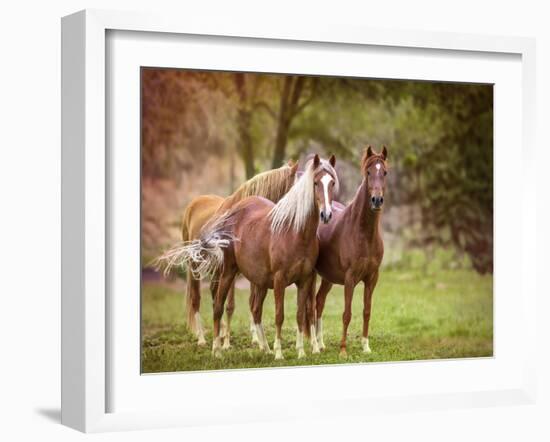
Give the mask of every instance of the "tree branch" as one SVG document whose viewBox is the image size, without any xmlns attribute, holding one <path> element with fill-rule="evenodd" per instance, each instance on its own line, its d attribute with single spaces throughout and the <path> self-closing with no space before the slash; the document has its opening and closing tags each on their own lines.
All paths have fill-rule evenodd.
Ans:
<svg viewBox="0 0 550 442">
<path fill-rule="evenodd" d="M 277 120 L 277 116 L 275 112 L 267 102 L 263 101 L 257 101 L 254 105 L 254 110 L 261 109 L 265 110 L 274 120 Z"/>
</svg>

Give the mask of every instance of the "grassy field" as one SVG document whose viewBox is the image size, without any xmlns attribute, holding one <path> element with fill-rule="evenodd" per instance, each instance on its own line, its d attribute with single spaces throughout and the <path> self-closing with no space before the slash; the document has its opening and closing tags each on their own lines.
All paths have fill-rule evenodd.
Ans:
<svg viewBox="0 0 550 442">
<path fill-rule="evenodd" d="M 306 358 L 297 360 L 295 346 L 296 290 L 288 287 L 285 298 L 285 319 L 283 331 L 283 361 L 274 361 L 273 355 L 262 353 L 251 345 L 248 310 L 248 289 L 236 291 L 236 309 L 232 325 L 232 347 L 219 359 L 211 356 L 211 337 L 212 311 L 209 293 L 204 289 L 201 310 L 203 321 L 207 328 L 208 346 L 201 348 L 197 346 L 195 337 L 187 330 L 185 324 L 183 284 L 144 283 L 142 289 L 142 373 L 306 365 L 392 361 L 491 356 L 493 352 L 493 313 L 492 276 L 481 276 L 471 270 L 440 271 L 432 276 L 419 272 L 383 271 L 374 294 L 370 330 L 371 354 L 362 354 L 360 341 L 362 326 L 362 284 L 356 288 L 353 303 L 353 315 L 349 330 L 347 359 L 339 358 L 339 343 L 342 329 L 343 287 L 335 286 L 329 294 L 323 318 L 326 350 L 319 355 L 312 355 L 306 343 Z M 274 314 L 273 295 L 269 292 L 264 309 L 264 327 L 271 346 L 274 336 Z"/>
</svg>

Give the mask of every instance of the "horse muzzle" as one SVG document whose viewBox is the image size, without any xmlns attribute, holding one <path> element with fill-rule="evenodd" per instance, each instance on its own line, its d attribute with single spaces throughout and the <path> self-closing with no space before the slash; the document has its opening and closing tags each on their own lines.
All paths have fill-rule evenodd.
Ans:
<svg viewBox="0 0 550 442">
<path fill-rule="evenodd" d="M 384 200 L 383 196 L 372 196 L 371 199 L 371 209 L 374 210 L 380 210 L 383 204 Z"/>
<path fill-rule="evenodd" d="M 320 211 L 320 217 L 321 221 L 325 224 L 328 224 L 330 221 L 332 217 L 332 211 L 327 211 L 324 210 Z"/>
</svg>

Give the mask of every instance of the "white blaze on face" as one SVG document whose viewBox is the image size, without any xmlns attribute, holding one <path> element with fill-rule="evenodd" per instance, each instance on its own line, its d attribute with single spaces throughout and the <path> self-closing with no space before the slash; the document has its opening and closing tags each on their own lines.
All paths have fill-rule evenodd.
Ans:
<svg viewBox="0 0 550 442">
<path fill-rule="evenodd" d="M 327 214 L 331 213 L 331 207 L 329 201 L 328 192 L 328 188 L 329 184 L 333 179 L 330 175 L 326 174 L 321 178 L 321 182 L 323 186 L 325 203 L 325 211 Z"/>
<path fill-rule="evenodd" d="M 381 166 L 380 162 L 379 164 L 378 162 L 375 167 L 376 167 L 377 172 L 379 173 Z"/>
</svg>

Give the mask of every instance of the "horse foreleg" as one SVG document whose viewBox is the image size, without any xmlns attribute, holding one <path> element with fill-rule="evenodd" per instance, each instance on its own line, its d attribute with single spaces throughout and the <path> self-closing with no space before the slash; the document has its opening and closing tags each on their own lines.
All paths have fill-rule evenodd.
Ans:
<svg viewBox="0 0 550 442">
<path fill-rule="evenodd" d="M 275 312 L 276 331 L 276 335 L 273 347 L 275 352 L 275 360 L 284 359 L 282 351 L 282 327 L 284 319 L 284 293 L 286 287 L 282 279 L 276 277 L 274 283 Z"/>
<path fill-rule="evenodd" d="M 254 285 L 253 291 L 254 299 L 252 303 L 252 312 L 254 327 L 256 332 L 257 340 L 260 350 L 270 352 L 269 345 L 264 332 L 262 322 L 263 306 L 265 298 L 267 294 L 267 288 L 261 288 Z"/>
<path fill-rule="evenodd" d="M 202 346 L 206 344 L 200 313 L 200 304 L 201 300 L 200 287 L 200 280 L 195 279 L 190 269 L 187 271 L 187 323 L 190 330 L 196 334 L 198 346 Z"/>
<path fill-rule="evenodd" d="M 364 298 L 363 321 L 363 328 L 362 345 L 364 353 L 372 353 L 369 345 L 368 331 L 369 333 L 369 325 L 371 313 L 372 301 L 372 295 L 378 279 L 378 270 L 372 277 L 364 281 Z"/>
<path fill-rule="evenodd" d="M 258 338 L 254 315 L 255 302 L 257 289 L 253 283 L 250 283 L 249 309 L 250 327 L 250 331 L 252 338 L 252 344 L 261 344 Z"/>
<path fill-rule="evenodd" d="M 323 278 L 320 287 L 316 296 L 316 323 L 317 339 L 321 350 L 325 349 L 325 346 L 323 336 L 323 326 L 322 315 L 324 310 L 326 298 L 333 284 Z"/>
<path fill-rule="evenodd" d="M 305 314 L 307 298 L 308 294 L 306 293 L 307 289 L 307 284 L 298 284 L 297 304 L 296 323 L 297 321 L 296 338 L 296 343 L 297 357 L 301 358 L 305 357 L 304 346 L 303 342 L 305 322 Z"/>
<path fill-rule="evenodd" d="M 340 345 L 340 357 L 347 357 L 347 332 L 349 324 L 351 320 L 352 313 L 351 310 L 353 294 L 355 284 L 350 278 L 346 277 L 344 288 L 344 310 L 342 318 L 343 322 L 343 330 L 342 337 Z"/>
<path fill-rule="evenodd" d="M 226 268 L 222 274 L 218 285 L 213 308 L 213 320 L 214 324 L 213 331 L 213 344 L 212 351 L 213 355 L 219 357 L 221 354 L 221 338 L 220 334 L 221 324 L 221 320 L 223 315 L 225 302 L 236 275 L 236 271 Z"/>
</svg>

